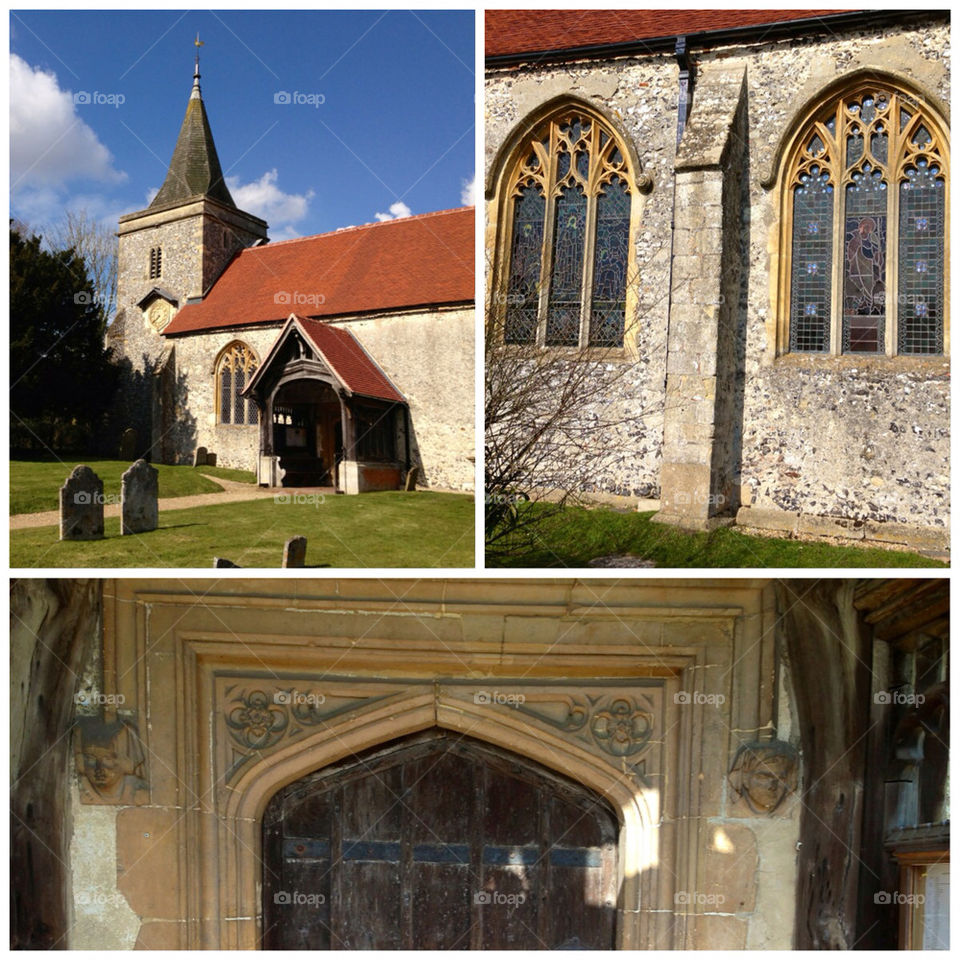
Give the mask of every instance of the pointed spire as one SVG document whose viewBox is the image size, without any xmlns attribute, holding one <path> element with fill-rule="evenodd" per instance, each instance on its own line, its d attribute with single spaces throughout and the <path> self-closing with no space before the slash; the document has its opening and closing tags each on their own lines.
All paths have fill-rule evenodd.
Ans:
<svg viewBox="0 0 960 960">
<path fill-rule="evenodd" d="M 235 208 L 235 204 L 225 183 L 200 91 L 199 49 L 203 44 L 198 33 L 193 45 L 197 48 L 192 88 L 186 112 L 165 180 L 160 190 L 149 206 L 153 208 L 186 201 L 199 196 L 206 196 Z"/>
</svg>

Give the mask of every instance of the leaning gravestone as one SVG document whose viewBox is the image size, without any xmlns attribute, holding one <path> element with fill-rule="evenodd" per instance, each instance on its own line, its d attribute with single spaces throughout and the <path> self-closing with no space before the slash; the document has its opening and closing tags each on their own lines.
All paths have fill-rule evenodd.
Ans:
<svg viewBox="0 0 960 960">
<path fill-rule="evenodd" d="M 103 482 L 88 465 L 77 465 L 60 489 L 60 540 L 91 540 L 104 538 L 104 511 Z"/>
<path fill-rule="evenodd" d="M 196 449 L 194 467 L 207 466 L 208 456 L 208 452 L 206 447 L 201 446 Z"/>
<path fill-rule="evenodd" d="M 121 535 L 150 532 L 158 527 L 158 471 L 143 459 L 139 459 L 122 475 L 121 496 Z"/>
<path fill-rule="evenodd" d="M 127 428 L 122 432 L 119 455 L 119 459 L 130 462 L 136 459 L 138 455 L 138 438 L 137 431 L 133 428 Z"/>
<path fill-rule="evenodd" d="M 302 536 L 297 536 L 287 541 L 284 548 L 283 559 L 282 564 L 283 568 L 303 568 L 305 565 L 305 558 L 307 546 L 307 538 Z"/>
</svg>

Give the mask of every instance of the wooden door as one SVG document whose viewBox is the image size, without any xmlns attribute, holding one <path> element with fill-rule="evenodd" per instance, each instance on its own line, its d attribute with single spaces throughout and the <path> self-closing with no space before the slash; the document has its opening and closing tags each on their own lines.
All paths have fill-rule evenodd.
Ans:
<svg viewBox="0 0 960 960">
<path fill-rule="evenodd" d="M 463 737 L 435 732 L 409 739 L 290 784 L 271 800 L 263 820 L 263 947 L 271 949 L 607 949 L 614 948 L 618 826 L 614 814 L 601 798 L 525 759 Z"/>
</svg>

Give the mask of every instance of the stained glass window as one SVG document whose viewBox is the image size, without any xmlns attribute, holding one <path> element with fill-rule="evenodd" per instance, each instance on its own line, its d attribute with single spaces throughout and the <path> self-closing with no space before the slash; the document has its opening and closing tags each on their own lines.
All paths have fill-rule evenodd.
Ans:
<svg viewBox="0 0 960 960">
<path fill-rule="evenodd" d="M 257 367 L 257 361 L 251 350 L 242 343 L 233 343 L 221 355 L 218 362 L 219 404 L 220 422 L 225 424 L 254 425 L 258 422 L 257 405 L 251 400 L 245 399 L 241 395 Z"/>
<path fill-rule="evenodd" d="M 529 343 L 535 341 L 539 296 L 545 201 L 537 186 L 523 186 L 514 204 L 514 213 L 510 269 L 507 291 L 505 337 L 506 343 Z"/>
<path fill-rule="evenodd" d="M 799 139 L 789 180 L 789 338 L 780 340 L 796 352 L 875 354 L 894 353 L 935 355 L 943 352 L 945 319 L 946 149 L 936 119 L 915 99 L 898 91 L 865 86 L 825 104 Z"/>
<path fill-rule="evenodd" d="M 521 145 L 509 185 L 511 201 L 509 217 L 509 260 L 506 266 L 502 314 L 505 343 L 565 347 L 622 347 L 625 339 L 630 241 L 630 223 L 634 186 L 629 164 L 614 133 L 597 120 L 576 112 L 563 112 L 540 124 Z"/>
<path fill-rule="evenodd" d="M 943 330 L 944 308 L 943 294 L 945 203 L 945 185 L 938 166 L 921 159 L 915 168 L 907 170 L 907 178 L 900 186 L 898 323 L 898 351 L 905 354 L 939 354 L 943 352 Z"/>
<path fill-rule="evenodd" d="M 587 201 L 582 188 L 578 185 L 562 187 L 555 203 L 553 262 L 546 330 L 546 344 L 553 346 L 576 346 L 579 342 L 579 335 L 585 242 Z"/>
<path fill-rule="evenodd" d="M 845 208 L 843 290 L 843 352 L 878 353 L 884 349 L 886 254 L 887 191 L 880 171 L 873 170 L 868 162 L 863 173 L 855 174 L 845 191 Z"/>
<path fill-rule="evenodd" d="M 614 178 L 597 199 L 597 221 L 594 254 L 592 298 L 590 317 L 589 344 L 597 346 L 619 347 L 623 344 L 625 318 L 626 271 L 629 237 L 630 215 L 630 196 L 625 183 L 619 178 Z"/>
<path fill-rule="evenodd" d="M 801 176 L 801 182 L 794 190 L 793 274 L 791 312 L 791 350 L 806 352 L 825 352 L 829 350 L 830 311 L 830 288 L 832 261 L 833 206 L 834 192 L 829 182 L 829 176 L 815 165 L 809 173 Z"/>
</svg>

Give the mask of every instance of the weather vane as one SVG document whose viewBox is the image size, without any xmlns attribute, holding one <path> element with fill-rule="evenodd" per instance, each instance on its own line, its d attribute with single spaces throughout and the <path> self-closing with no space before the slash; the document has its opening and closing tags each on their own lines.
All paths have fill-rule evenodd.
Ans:
<svg viewBox="0 0 960 960">
<path fill-rule="evenodd" d="M 204 45 L 204 42 L 199 40 L 199 33 L 198 31 L 194 43 L 196 48 L 195 65 L 195 75 L 194 73 L 195 80 L 199 78 L 199 48 Z"/>
</svg>

